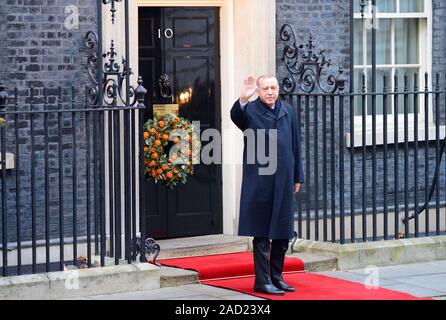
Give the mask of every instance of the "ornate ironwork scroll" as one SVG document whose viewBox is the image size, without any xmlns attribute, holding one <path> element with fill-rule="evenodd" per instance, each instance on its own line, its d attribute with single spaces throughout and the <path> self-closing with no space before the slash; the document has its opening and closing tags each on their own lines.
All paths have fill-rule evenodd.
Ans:
<svg viewBox="0 0 446 320">
<path fill-rule="evenodd" d="M 91 81 L 92 81 L 93 85 L 88 87 L 88 94 L 87 92 L 89 103 L 92 105 L 97 105 L 99 98 L 98 87 L 99 83 L 98 78 L 98 71 L 99 67 L 98 56 L 98 37 L 96 33 L 92 31 L 88 31 L 85 37 L 85 44 L 86 48 L 90 50 L 91 52 L 88 57 L 87 62 L 87 70 Z"/>
<path fill-rule="evenodd" d="M 307 50 L 304 50 L 304 44 L 296 45 L 296 38 L 294 30 L 288 23 L 282 26 L 280 34 L 282 40 L 286 42 L 282 59 L 290 75 L 284 78 L 282 83 L 283 90 L 287 93 L 292 93 L 296 88 L 296 79 L 299 83 L 302 90 L 307 93 L 311 93 L 317 89 L 325 93 L 335 93 L 337 90 L 342 91 L 344 88 L 344 81 L 340 77 L 344 73 L 341 65 L 336 75 L 332 74 L 325 76 L 321 75 L 324 68 L 332 65 L 331 60 L 326 57 L 326 50 L 320 50 L 316 54 L 312 34 L 309 35 L 308 42 L 305 46 Z"/>
<path fill-rule="evenodd" d="M 294 248 L 294 246 L 298 238 L 298 235 L 296 231 L 293 231 L 293 237 L 290 241 L 290 243 L 291 253 L 295 253 L 297 252 Z"/>
<path fill-rule="evenodd" d="M 365 3 L 370 1 L 367 0 L 361 0 L 360 4 L 359 4 L 361 8 L 360 7 L 361 17 L 364 18 L 364 8 L 368 5 Z"/>
<path fill-rule="evenodd" d="M 120 2 L 123 0 L 102 0 L 103 4 L 111 4 L 110 12 L 111 12 L 112 23 L 114 24 L 115 20 L 115 12 L 117 11 L 115 6 L 116 2 Z"/>
<path fill-rule="evenodd" d="M 157 266 L 162 266 L 156 262 L 156 260 L 159 254 L 161 249 L 160 247 L 153 238 L 147 238 L 144 242 L 144 246 L 141 246 L 141 238 L 139 237 L 138 236 L 134 242 L 134 246 L 131 251 L 131 257 L 133 261 L 136 261 L 136 259 L 139 254 L 144 256 L 147 258 L 148 255 L 150 255 L 154 254 L 153 263 Z M 149 260 L 148 258 L 147 261 Z"/>
<path fill-rule="evenodd" d="M 104 63 L 102 71 L 103 76 L 101 84 L 104 94 L 103 101 L 106 105 L 111 106 L 116 103 L 118 97 L 123 104 L 126 104 L 125 86 L 124 81 L 126 78 L 126 66 L 127 62 L 123 57 L 121 65 L 116 62 L 117 53 L 115 50 L 114 40 L 111 40 L 110 49 L 107 53 L 103 54 L 103 58 L 109 58 Z M 90 30 L 85 37 L 85 47 L 91 51 L 87 61 L 87 68 L 90 79 L 94 85 L 88 88 L 88 97 L 90 104 L 97 105 L 99 101 L 99 87 L 98 76 L 100 65 L 99 67 L 98 50 L 98 37 L 96 33 Z M 129 105 L 133 106 L 136 102 L 144 99 L 144 97 L 139 96 L 135 93 L 140 93 L 144 91 L 141 87 L 138 91 L 132 86 L 130 86 Z M 139 86 L 142 86 L 142 78 L 139 76 L 138 81 Z M 131 68 L 128 69 L 131 76 L 133 73 Z"/>
<path fill-rule="evenodd" d="M 9 95 L 8 94 L 6 88 L 6 86 L 4 82 L 0 80 L 0 111 L 2 111 L 5 109 L 7 100 Z"/>
</svg>

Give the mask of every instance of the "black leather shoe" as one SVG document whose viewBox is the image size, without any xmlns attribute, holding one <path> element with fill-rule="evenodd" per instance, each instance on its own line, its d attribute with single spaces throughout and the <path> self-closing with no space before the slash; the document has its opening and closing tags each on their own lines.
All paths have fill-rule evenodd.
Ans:
<svg viewBox="0 0 446 320">
<path fill-rule="evenodd" d="M 295 292 L 295 288 L 291 286 L 290 286 L 286 283 L 284 281 L 280 280 L 281 281 L 277 281 L 273 282 L 273 285 L 279 289 L 284 291 L 291 292 Z"/>
<path fill-rule="evenodd" d="M 279 289 L 274 286 L 275 285 L 269 284 L 265 284 L 267 285 L 258 285 L 254 286 L 254 291 L 257 292 L 275 295 L 284 295 L 285 293 L 285 291 Z"/>
</svg>

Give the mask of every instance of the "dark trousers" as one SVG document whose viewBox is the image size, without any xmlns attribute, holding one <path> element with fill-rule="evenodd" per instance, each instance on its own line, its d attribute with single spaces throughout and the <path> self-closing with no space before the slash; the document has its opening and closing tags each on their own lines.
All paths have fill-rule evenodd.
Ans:
<svg viewBox="0 0 446 320">
<path fill-rule="evenodd" d="M 254 237 L 253 242 L 254 270 L 255 272 L 255 285 L 261 285 L 270 284 L 274 281 L 278 281 L 282 280 L 282 271 L 283 271 L 285 255 L 288 249 L 289 239 L 273 239 L 270 243 L 270 240 L 265 238 L 258 238 Z"/>
</svg>

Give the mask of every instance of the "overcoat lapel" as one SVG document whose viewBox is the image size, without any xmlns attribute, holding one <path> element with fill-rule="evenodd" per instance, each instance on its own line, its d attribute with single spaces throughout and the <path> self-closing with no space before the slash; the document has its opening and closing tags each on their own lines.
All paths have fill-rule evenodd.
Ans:
<svg viewBox="0 0 446 320">
<path fill-rule="evenodd" d="M 280 108 L 278 116 L 276 117 L 274 113 L 267 109 L 263 104 L 259 98 L 256 101 L 256 110 L 258 114 L 270 119 L 277 120 L 288 114 L 288 111 L 280 105 L 275 106 Z M 279 101 L 278 99 L 277 104 L 281 104 L 280 99 Z"/>
</svg>

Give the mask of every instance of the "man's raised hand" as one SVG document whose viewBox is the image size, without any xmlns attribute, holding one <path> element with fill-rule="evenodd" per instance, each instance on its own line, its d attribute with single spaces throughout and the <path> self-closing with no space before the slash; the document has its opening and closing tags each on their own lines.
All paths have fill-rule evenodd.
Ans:
<svg viewBox="0 0 446 320">
<path fill-rule="evenodd" d="M 243 104 L 248 103 L 249 99 L 256 93 L 257 86 L 256 85 L 256 80 L 253 76 L 249 76 L 248 78 L 244 80 L 244 85 L 240 96 L 240 100 Z"/>
</svg>

